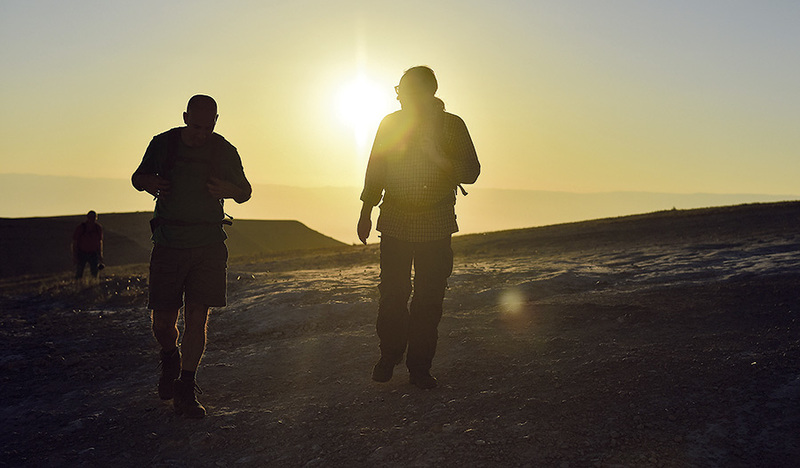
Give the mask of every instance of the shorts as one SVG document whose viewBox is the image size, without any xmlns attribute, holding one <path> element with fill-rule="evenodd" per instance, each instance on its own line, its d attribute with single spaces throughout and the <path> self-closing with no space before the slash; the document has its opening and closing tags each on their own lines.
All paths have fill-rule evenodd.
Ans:
<svg viewBox="0 0 800 468">
<path fill-rule="evenodd" d="M 148 309 L 179 309 L 184 302 L 204 305 L 208 307 L 221 307 L 226 305 L 226 283 L 228 251 L 224 242 L 199 247 L 182 249 L 166 247 L 155 243 L 151 254 Z"/>
</svg>

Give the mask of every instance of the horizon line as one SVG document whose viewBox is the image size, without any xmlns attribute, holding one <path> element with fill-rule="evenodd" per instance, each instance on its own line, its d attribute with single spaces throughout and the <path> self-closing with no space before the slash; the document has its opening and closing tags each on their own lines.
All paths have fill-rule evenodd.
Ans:
<svg viewBox="0 0 800 468">
<path fill-rule="evenodd" d="M 689 195 L 696 196 L 701 195 L 724 196 L 759 196 L 782 197 L 800 197 L 800 193 L 793 194 L 787 193 L 731 192 L 704 192 L 700 191 L 688 192 L 649 191 L 643 190 L 619 190 L 585 191 L 553 190 L 514 188 L 490 187 L 483 187 L 471 185 L 475 190 L 486 190 L 516 192 L 547 193 L 586 195 L 615 194 L 643 194 L 666 195 Z M 7 176 L 42 177 L 69 179 L 119 181 L 128 181 L 128 178 L 105 177 L 90 177 L 74 175 L 64 175 L 8 172 L 10 173 L 0 173 L 0 177 Z M 290 185 L 283 183 L 261 182 L 253 182 L 252 185 L 307 189 L 353 189 L 360 190 L 361 186 L 349 185 Z"/>
</svg>

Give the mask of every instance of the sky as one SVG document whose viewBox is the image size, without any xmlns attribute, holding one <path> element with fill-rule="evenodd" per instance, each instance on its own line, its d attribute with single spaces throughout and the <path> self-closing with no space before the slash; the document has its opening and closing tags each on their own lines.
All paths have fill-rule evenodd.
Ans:
<svg viewBox="0 0 800 468">
<path fill-rule="evenodd" d="M 675 1 L 619 0 L 514 1 L 436 0 L 389 2 L 378 0 L 206 1 L 0 0 L 0 174 L 37 174 L 129 179 L 152 136 L 179 125 L 188 98 L 195 93 L 212 94 L 220 104 L 217 130 L 238 148 L 250 182 L 308 187 L 361 185 L 372 139 L 382 116 L 399 108 L 393 89 L 405 69 L 418 64 L 434 68 L 447 109 L 465 119 L 484 169 L 475 187 L 584 192 L 621 191 L 800 194 L 800 1 L 679 0 Z"/>
</svg>

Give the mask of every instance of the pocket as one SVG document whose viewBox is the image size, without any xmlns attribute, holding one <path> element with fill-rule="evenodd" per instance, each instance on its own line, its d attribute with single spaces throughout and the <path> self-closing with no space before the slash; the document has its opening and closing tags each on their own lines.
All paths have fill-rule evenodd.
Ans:
<svg viewBox="0 0 800 468">
<path fill-rule="evenodd" d="M 212 251 L 209 257 L 216 265 L 220 265 L 224 268 L 227 268 L 227 262 L 229 254 L 226 244 L 223 242 L 222 242 L 211 247 Z"/>
<path fill-rule="evenodd" d="M 177 277 L 179 269 L 179 262 L 175 250 L 158 245 L 154 245 L 151 255 L 151 259 L 149 269 L 151 284 L 173 284 L 177 281 Z"/>
</svg>

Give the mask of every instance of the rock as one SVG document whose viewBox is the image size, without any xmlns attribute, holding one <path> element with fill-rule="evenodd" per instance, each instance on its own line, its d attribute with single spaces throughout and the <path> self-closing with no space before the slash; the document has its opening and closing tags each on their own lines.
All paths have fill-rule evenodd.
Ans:
<svg viewBox="0 0 800 468">
<path fill-rule="evenodd" d="M 304 466 L 305 467 L 309 467 L 324 466 L 325 462 L 323 458 L 319 457 L 313 459 L 308 461 Z"/>
<path fill-rule="evenodd" d="M 373 460 L 384 460 L 391 455 L 392 451 L 391 447 L 380 446 L 371 454 L 369 458 Z"/>
</svg>

